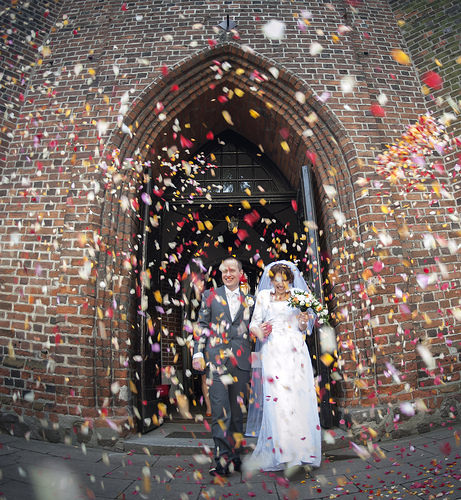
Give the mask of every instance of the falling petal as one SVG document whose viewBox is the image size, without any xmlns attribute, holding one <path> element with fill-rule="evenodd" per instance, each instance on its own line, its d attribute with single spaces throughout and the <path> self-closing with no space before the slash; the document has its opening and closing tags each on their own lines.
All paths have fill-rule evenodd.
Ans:
<svg viewBox="0 0 461 500">
<path fill-rule="evenodd" d="M 232 120 L 231 116 L 228 111 L 224 110 L 223 112 L 222 110 L 222 114 L 225 120 L 228 124 L 233 126 L 234 124 Z"/>
<path fill-rule="evenodd" d="M 436 362 L 428 348 L 420 344 L 416 347 L 421 357 L 429 370 L 434 370 L 436 366 Z"/>
<path fill-rule="evenodd" d="M 428 71 L 423 75 L 422 80 L 427 86 L 435 90 L 439 90 L 443 88 L 443 80 L 440 75 L 436 72 L 432 71 Z"/>
<path fill-rule="evenodd" d="M 316 42 L 312 42 L 309 49 L 309 52 L 311 56 L 316 56 L 318 55 L 323 51 L 323 47 L 320 43 Z"/>
<path fill-rule="evenodd" d="M 411 60 L 409 56 L 406 53 L 399 49 L 393 49 L 391 52 L 391 56 L 394 60 L 400 64 L 405 65 L 409 65 L 411 64 Z"/>
<path fill-rule="evenodd" d="M 263 26 L 262 30 L 265 37 L 271 40 L 280 40 L 284 37 L 285 31 L 285 23 L 277 20 L 271 20 Z"/>
<path fill-rule="evenodd" d="M 325 184 L 324 183 L 324 188 L 327 196 L 329 199 L 333 199 L 337 194 L 337 193 L 336 189 L 332 186 Z"/>
</svg>

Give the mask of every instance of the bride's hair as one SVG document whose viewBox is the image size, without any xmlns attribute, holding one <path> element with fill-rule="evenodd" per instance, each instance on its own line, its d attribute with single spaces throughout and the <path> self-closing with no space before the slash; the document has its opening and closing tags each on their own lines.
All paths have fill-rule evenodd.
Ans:
<svg viewBox="0 0 461 500">
<path fill-rule="evenodd" d="M 294 275 L 292 271 L 289 266 L 282 264 L 274 264 L 269 270 L 269 276 L 271 280 L 273 280 L 276 274 L 281 274 L 284 280 L 287 280 L 290 284 L 293 283 L 294 279 Z"/>
</svg>

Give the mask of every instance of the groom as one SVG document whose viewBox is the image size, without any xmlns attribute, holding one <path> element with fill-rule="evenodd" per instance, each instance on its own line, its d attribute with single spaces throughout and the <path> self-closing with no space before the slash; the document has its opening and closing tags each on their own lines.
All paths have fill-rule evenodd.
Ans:
<svg viewBox="0 0 461 500">
<path fill-rule="evenodd" d="M 198 322 L 201 330 L 200 339 L 195 345 L 192 365 L 195 370 L 202 370 L 207 366 L 207 378 L 212 380 L 209 391 L 212 413 L 212 435 L 214 440 L 216 466 L 210 469 L 210 474 L 223 476 L 241 470 L 240 447 L 240 440 L 243 436 L 243 418 L 242 409 L 245 403 L 250 372 L 251 343 L 248 328 L 254 302 L 252 297 L 241 293 L 239 286 L 240 279 L 243 275 L 242 265 L 240 261 L 234 258 L 227 258 L 220 266 L 224 286 L 205 291 L 202 299 Z"/>
</svg>

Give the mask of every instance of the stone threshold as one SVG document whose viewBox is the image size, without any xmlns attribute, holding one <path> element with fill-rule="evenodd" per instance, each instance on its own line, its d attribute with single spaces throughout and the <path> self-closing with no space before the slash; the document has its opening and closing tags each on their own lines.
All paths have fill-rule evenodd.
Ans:
<svg viewBox="0 0 461 500">
<path fill-rule="evenodd" d="M 116 445 L 117 451 L 128 453 L 159 455 L 170 455 L 175 454 L 190 455 L 214 452 L 214 444 L 209 427 L 202 422 L 189 422 L 165 422 L 160 426 L 144 434 L 138 434 L 121 439 Z M 352 436 L 342 429 L 334 428 L 327 430 L 322 430 L 322 452 L 348 449 Z M 257 438 L 253 437 L 245 437 L 244 448 L 250 449 L 256 444 Z"/>
</svg>

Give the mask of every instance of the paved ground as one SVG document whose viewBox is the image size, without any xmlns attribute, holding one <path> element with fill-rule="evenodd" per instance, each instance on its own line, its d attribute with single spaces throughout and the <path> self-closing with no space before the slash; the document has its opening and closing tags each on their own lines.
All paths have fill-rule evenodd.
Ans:
<svg viewBox="0 0 461 500">
<path fill-rule="evenodd" d="M 288 482 L 281 473 L 258 473 L 250 477 L 237 473 L 221 481 L 214 481 L 208 474 L 209 463 L 205 455 L 151 455 L 127 451 L 119 453 L 98 449 L 47 443 L 23 439 L 5 434 L 0 434 L 0 499 L 16 500 L 91 499 L 176 499 L 180 500 L 217 499 L 237 500 L 251 498 L 282 500 L 323 499 L 359 500 L 382 499 L 461 499 L 461 424 L 438 429 L 426 434 L 396 441 L 383 442 L 370 449 L 338 448 L 327 451 L 321 467 L 308 474 L 300 472 Z"/>
</svg>

